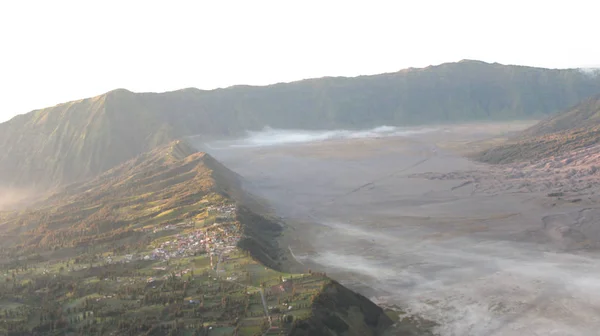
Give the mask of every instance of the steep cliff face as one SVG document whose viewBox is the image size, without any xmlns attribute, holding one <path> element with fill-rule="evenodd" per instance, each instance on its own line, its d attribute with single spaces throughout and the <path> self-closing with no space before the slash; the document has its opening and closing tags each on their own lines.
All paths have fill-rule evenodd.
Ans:
<svg viewBox="0 0 600 336">
<path fill-rule="evenodd" d="M 314 300 L 312 306 L 312 312 L 309 318 L 295 322 L 290 330 L 289 335 L 294 336 L 369 336 L 380 335 L 393 324 L 392 320 L 384 313 L 383 309 L 379 307 L 365 297 L 350 290 L 335 281 L 331 281 Z"/>
<path fill-rule="evenodd" d="M 328 280 L 327 284 L 315 297 L 312 303 L 311 313 L 307 318 L 295 321 L 288 331 L 289 335 L 331 336 L 354 335 L 359 336 L 380 335 L 392 325 L 392 321 L 381 308 L 365 297 L 350 290 L 334 280 Z M 291 262 L 286 253 L 278 244 L 278 239 L 283 231 L 282 227 L 283 223 L 269 214 L 267 205 L 253 195 L 248 194 L 241 186 L 241 181 L 239 177 L 208 155 L 204 162 L 211 169 L 216 188 L 225 196 L 234 200 L 238 203 L 237 220 L 242 224 L 243 238 L 238 242 L 238 247 L 249 252 L 251 256 L 267 267 L 280 271 L 288 269 L 287 263 Z"/>
<path fill-rule="evenodd" d="M 273 219 L 257 213 L 245 206 L 238 206 L 237 218 L 243 225 L 242 229 L 244 236 L 238 244 L 239 247 L 248 251 L 252 256 L 263 264 L 273 269 L 281 271 L 285 268 L 283 251 L 279 247 L 277 241 L 282 232 L 282 228 L 280 224 Z"/>
<path fill-rule="evenodd" d="M 168 143 L 174 139 L 172 129 L 167 125 L 159 122 L 153 114 L 147 112 L 138 96 L 126 90 L 116 90 L 100 96 L 67 103 L 21 115 L 0 125 L 0 186 L 48 188 L 84 180 L 93 177 L 143 153 Z"/>
</svg>

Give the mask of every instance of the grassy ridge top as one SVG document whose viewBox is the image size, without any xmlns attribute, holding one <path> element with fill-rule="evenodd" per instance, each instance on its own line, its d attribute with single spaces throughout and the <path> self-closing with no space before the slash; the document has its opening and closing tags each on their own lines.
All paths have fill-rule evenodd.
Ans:
<svg viewBox="0 0 600 336">
<path fill-rule="evenodd" d="M 419 124 L 501 119 L 527 119 L 552 114 L 600 92 L 600 76 L 592 76 L 576 69 L 560 70 L 493 64 L 475 61 L 463 61 L 418 69 L 411 69 L 385 74 L 350 78 L 330 77 L 258 87 L 240 86 L 208 91 L 189 89 L 164 93 L 135 93 L 121 89 L 96 97 L 63 104 L 22 115 L 0 125 L 0 186 L 46 188 L 88 179 L 136 156 L 177 139 L 196 134 L 206 137 L 238 136 L 248 130 L 258 130 L 264 127 L 313 129 L 366 128 L 384 125 L 402 126 Z"/>
<path fill-rule="evenodd" d="M 237 176 L 223 167 L 218 180 L 214 178 L 216 161 L 207 154 L 197 152 L 183 141 L 176 141 L 132 159 L 110 170 L 89 182 L 73 184 L 61 190 L 31 209 L 20 212 L 4 213 L 0 227 L 3 236 L 2 245 L 15 247 L 15 252 L 24 253 L 48 248 L 84 246 L 98 240 L 107 241 L 116 236 L 136 236 L 144 226 L 159 223 L 165 224 L 183 221 L 200 215 L 200 202 L 212 194 L 217 195 L 224 191 L 235 187 Z"/>
</svg>

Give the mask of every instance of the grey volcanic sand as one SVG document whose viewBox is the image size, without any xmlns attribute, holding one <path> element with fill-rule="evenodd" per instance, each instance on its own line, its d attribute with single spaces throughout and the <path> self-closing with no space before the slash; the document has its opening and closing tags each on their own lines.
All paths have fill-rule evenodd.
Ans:
<svg viewBox="0 0 600 336">
<path fill-rule="evenodd" d="M 209 144 L 208 152 L 245 178 L 250 191 L 267 199 L 276 211 L 292 225 L 285 240 L 303 267 L 324 270 L 343 283 L 381 303 L 399 305 L 408 312 L 430 319 L 441 324 L 435 331 L 442 335 L 597 335 L 600 327 L 600 264 L 596 250 L 600 237 L 600 212 L 596 211 L 595 181 L 582 190 L 572 188 L 562 199 L 547 197 L 548 192 L 557 191 L 556 185 L 537 185 L 535 174 L 510 178 L 516 167 L 491 167 L 472 162 L 448 149 L 492 136 L 499 136 L 523 128 L 527 124 L 496 124 L 456 126 L 418 132 L 387 134 L 379 138 L 371 136 L 291 144 L 235 147 L 241 143 Z"/>
</svg>

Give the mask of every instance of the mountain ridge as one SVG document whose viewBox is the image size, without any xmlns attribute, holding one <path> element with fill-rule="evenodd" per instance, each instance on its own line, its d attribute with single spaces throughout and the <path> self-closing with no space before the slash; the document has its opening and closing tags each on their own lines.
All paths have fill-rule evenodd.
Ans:
<svg viewBox="0 0 600 336">
<path fill-rule="evenodd" d="M 474 156 L 478 160 L 489 163 L 498 164 L 528 161 L 530 162 L 562 156 L 595 146 L 600 142 L 600 94 L 589 98 L 574 106 L 554 116 L 548 118 L 523 131 L 508 142 L 482 151 Z"/>
<path fill-rule="evenodd" d="M 600 94 L 598 94 L 589 98 L 566 110 L 554 116 L 541 121 L 523 132 L 521 136 L 540 136 L 563 131 L 567 131 L 586 128 L 592 128 L 600 124 Z"/>
<path fill-rule="evenodd" d="M 307 129 L 365 129 L 383 125 L 406 126 L 434 123 L 450 123 L 476 120 L 529 119 L 552 114 L 600 92 L 600 78 L 593 78 L 576 69 L 559 70 L 507 65 L 468 60 L 416 69 L 407 69 L 391 73 L 354 77 L 328 77 L 262 86 L 237 86 L 212 90 L 202 90 L 191 88 L 161 93 L 135 93 L 125 89 L 117 89 L 98 96 L 61 104 L 18 116 L 0 125 L 0 187 L 36 188 L 42 190 L 54 188 L 73 182 L 86 180 L 134 157 L 175 140 L 197 135 L 210 139 L 242 136 L 245 132 L 261 130 L 265 127 Z"/>
<path fill-rule="evenodd" d="M 262 203 L 240 188 L 240 177 L 206 153 L 200 152 L 184 141 L 176 140 L 130 160 L 89 181 L 69 185 L 47 199 L 24 210 L 0 214 L 0 267 L 13 277 L 0 283 L 0 294 L 6 302 L 19 302 L 18 310 L 6 309 L 16 319 L 0 321 L 0 334 L 68 334 L 79 328 L 81 334 L 166 335 L 189 335 L 189 330 L 196 332 L 223 328 L 228 334 L 253 335 L 273 329 L 275 334 L 309 335 L 379 335 L 393 323 L 382 309 L 363 296 L 351 291 L 322 273 L 293 274 L 281 273 L 286 252 L 279 248 L 277 238 L 283 230 L 277 219 L 261 212 Z M 86 323 L 93 316 L 95 323 Z"/>
<path fill-rule="evenodd" d="M 51 106 L 34 109 L 28 112 L 17 114 L 0 124 L 9 122 L 13 119 L 32 113 L 66 104 L 79 102 L 87 99 L 91 99 L 117 92 L 122 91 L 135 94 L 167 94 L 177 92 L 193 91 L 200 92 L 211 92 L 223 90 L 228 90 L 238 88 L 262 88 L 288 84 L 327 79 L 350 79 L 381 76 L 398 74 L 404 72 L 417 71 L 431 69 L 451 64 L 470 64 L 502 66 L 543 70 L 572 71 L 585 72 L 586 70 L 595 71 L 600 70 L 600 68 L 548 68 L 535 66 L 482 61 L 474 59 L 462 59 L 455 62 L 447 62 L 439 64 L 431 65 L 424 67 L 411 67 L 400 69 L 396 71 L 392 71 L 374 74 L 359 75 L 353 76 L 330 76 L 314 77 L 296 80 L 278 82 L 274 83 L 261 85 L 251 84 L 236 84 L 224 87 L 220 87 L 211 89 L 202 89 L 194 87 L 188 87 L 180 89 L 163 91 L 133 91 L 126 88 L 117 88 L 91 97 L 72 100 L 67 102 L 59 103 Z"/>
</svg>

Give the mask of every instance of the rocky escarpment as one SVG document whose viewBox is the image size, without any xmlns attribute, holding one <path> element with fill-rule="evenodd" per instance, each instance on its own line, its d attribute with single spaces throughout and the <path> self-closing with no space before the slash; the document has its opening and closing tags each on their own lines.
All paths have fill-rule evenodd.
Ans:
<svg viewBox="0 0 600 336">
<path fill-rule="evenodd" d="M 392 320 L 384 313 L 383 309 L 379 307 L 365 297 L 352 291 L 335 281 L 332 281 L 324 287 L 320 294 L 315 297 L 312 304 L 312 312 L 309 318 L 296 321 L 288 335 L 295 336 L 359 336 L 380 335 L 393 324 Z"/>
<path fill-rule="evenodd" d="M 239 247 L 249 252 L 255 259 L 260 261 L 264 265 L 276 270 L 288 269 L 284 263 L 286 258 L 283 252 L 279 247 L 277 243 L 277 238 L 281 235 L 282 231 L 281 225 L 271 218 L 255 213 L 247 207 L 242 205 L 238 207 L 237 215 L 237 219 L 242 225 L 243 237 L 238 243 Z"/>
</svg>

